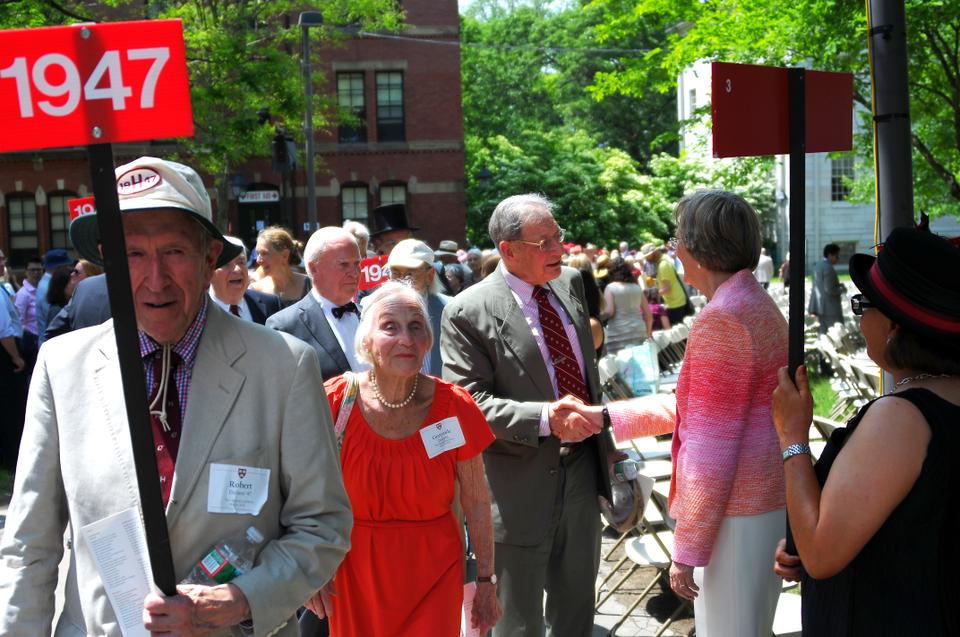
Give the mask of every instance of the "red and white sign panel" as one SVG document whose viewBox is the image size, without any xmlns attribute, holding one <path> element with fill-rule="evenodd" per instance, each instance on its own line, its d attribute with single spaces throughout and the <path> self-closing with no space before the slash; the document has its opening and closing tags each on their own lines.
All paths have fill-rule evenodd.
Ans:
<svg viewBox="0 0 960 637">
<path fill-rule="evenodd" d="M 715 157 L 772 155 L 789 153 L 788 68 L 714 62 L 712 66 L 712 109 L 713 153 Z M 853 121 L 853 74 L 807 70 L 805 74 L 806 152 L 844 151 L 852 149 Z"/>
<path fill-rule="evenodd" d="M 389 256 L 383 255 L 363 259 L 360 264 L 361 271 L 359 289 L 366 290 L 376 288 L 388 279 L 386 265 Z"/>
<path fill-rule="evenodd" d="M 0 140 L 0 152 L 56 147 L 186 136 L 194 135 L 181 20 L 150 20 L 0 31 L 0 118 L 5 128 Z"/>
<path fill-rule="evenodd" d="M 71 221 L 77 217 L 84 214 L 96 214 L 95 198 L 91 196 L 91 197 L 78 198 L 68 200 L 68 208 Z"/>
</svg>

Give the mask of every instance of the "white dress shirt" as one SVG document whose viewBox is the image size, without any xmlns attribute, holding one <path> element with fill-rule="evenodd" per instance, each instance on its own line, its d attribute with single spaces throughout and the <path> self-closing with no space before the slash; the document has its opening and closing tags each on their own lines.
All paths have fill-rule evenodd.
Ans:
<svg viewBox="0 0 960 637">
<path fill-rule="evenodd" d="M 339 306 L 318 293 L 315 288 L 311 288 L 310 292 L 321 307 L 325 318 L 332 330 L 353 372 L 360 372 L 369 369 L 370 365 L 359 361 L 356 356 L 354 342 L 359 323 L 359 316 L 351 312 L 346 312 L 338 319 L 333 316 L 332 310 Z"/>
<path fill-rule="evenodd" d="M 505 264 L 501 260 L 502 273 L 531 330 L 547 369 L 556 396 L 558 392 L 554 365 L 549 353 L 540 322 L 539 307 L 537 300 L 533 297 L 534 286 L 526 282 L 509 272 Z M 584 359 L 575 326 L 560 303 L 548 285 L 543 286 L 550 291 L 547 297 L 550 303 L 560 318 L 575 355 L 581 375 L 585 378 Z M 551 436 L 547 405 L 544 405 L 541 415 L 539 431 L 540 436 Z"/>
</svg>

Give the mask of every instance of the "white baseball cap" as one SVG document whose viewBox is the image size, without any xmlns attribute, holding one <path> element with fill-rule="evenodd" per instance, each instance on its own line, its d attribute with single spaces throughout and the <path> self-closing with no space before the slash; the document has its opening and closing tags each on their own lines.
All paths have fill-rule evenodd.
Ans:
<svg viewBox="0 0 960 637">
<path fill-rule="evenodd" d="M 434 252 L 425 242 L 415 239 L 404 239 L 396 244 L 389 254 L 387 265 L 412 269 L 420 268 L 425 264 L 433 266 L 434 260 Z"/>
<path fill-rule="evenodd" d="M 176 162 L 145 156 L 115 169 L 119 206 L 122 213 L 162 209 L 177 209 L 189 214 L 201 224 L 212 238 L 222 242 L 224 246 L 216 265 L 220 267 L 232 260 L 241 253 L 242 248 L 226 240 L 218 228 L 213 224 L 210 199 L 199 175 L 192 168 Z M 95 214 L 84 214 L 74 219 L 69 230 L 71 240 L 83 257 L 100 265 L 99 232 Z"/>
</svg>

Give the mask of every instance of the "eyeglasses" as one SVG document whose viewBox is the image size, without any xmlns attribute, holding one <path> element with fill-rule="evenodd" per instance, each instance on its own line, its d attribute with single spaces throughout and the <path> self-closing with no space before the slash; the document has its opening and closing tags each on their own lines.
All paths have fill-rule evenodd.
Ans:
<svg viewBox="0 0 960 637">
<path fill-rule="evenodd" d="M 866 299 L 863 294 L 855 294 L 850 299 L 852 313 L 857 316 L 862 316 L 864 309 L 876 307 L 875 305 Z"/>
<path fill-rule="evenodd" d="M 554 237 L 541 240 L 536 242 L 519 239 L 512 240 L 516 242 L 537 246 L 541 252 L 545 252 L 555 245 L 562 246 L 565 236 L 566 231 L 562 227 Z"/>
<path fill-rule="evenodd" d="M 28 272 L 43 272 L 43 268 L 41 267 L 37 267 L 31 268 L 29 267 L 25 269 Z"/>
</svg>

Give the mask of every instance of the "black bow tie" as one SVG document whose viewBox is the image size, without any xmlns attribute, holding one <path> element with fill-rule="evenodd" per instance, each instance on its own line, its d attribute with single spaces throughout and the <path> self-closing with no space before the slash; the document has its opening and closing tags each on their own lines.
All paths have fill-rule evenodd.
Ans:
<svg viewBox="0 0 960 637">
<path fill-rule="evenodd" d="M 332 313 L 335 319 L 341 319 L 345 313 L 353 313 L 360 317 L 360 312 L 357 306 L 354 302 L 349 302 L 341 306 L 332 308 Z"/>
</svg>

